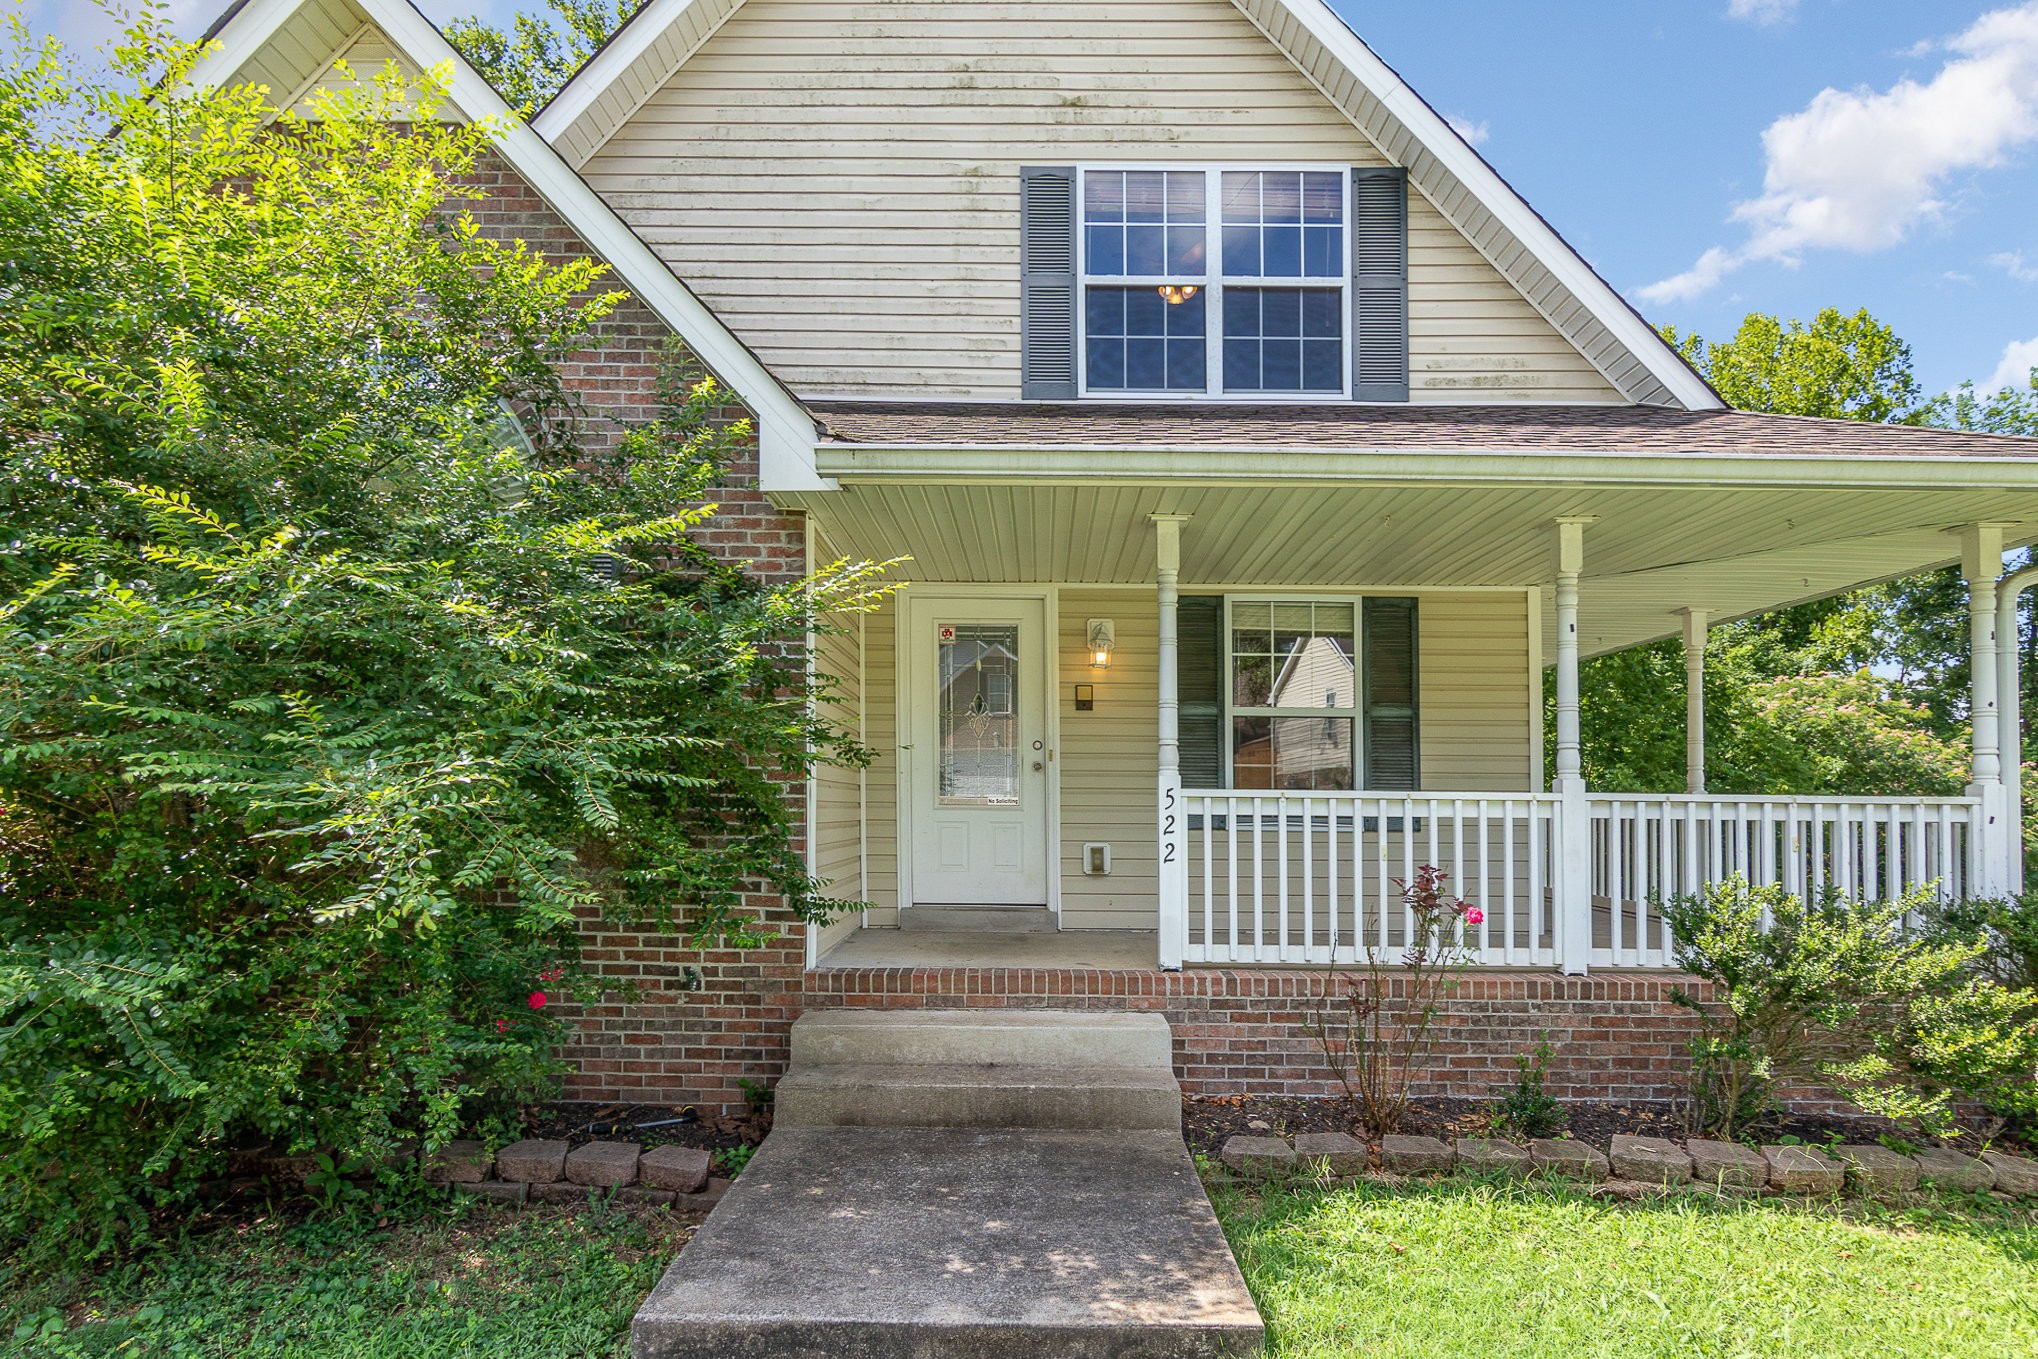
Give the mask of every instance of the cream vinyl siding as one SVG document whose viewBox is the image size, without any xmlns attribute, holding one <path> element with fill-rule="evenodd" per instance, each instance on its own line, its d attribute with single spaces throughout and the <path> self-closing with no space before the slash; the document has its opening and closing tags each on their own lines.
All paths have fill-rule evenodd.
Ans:
<svg viewBox="0 0 2038 1359">
<path fill-rule="evenodd" d="M 865 705 L 866 743 L 874 753 L 874 760 L 865 772 L 865 839 L 868 869 L 866 898 L 871 904 L 867 923 L 877 928 L 897 925 L 899 846 L 897 816 L 899 737 L 896 708 L 897 670 L 897 602 L 895 596 L 864 619 L 865 667 L 862 691 Z"/>
<path fill-rule="evenodd" d="M 1532 790 L 1533 736 L 1530 727 L 1530 684 L 1540 695 L 1541 674 L 1531 676 L 1526 593 L 1419 594 L 1418 658 L 1421 778 L 1424 789 L 1451 792 L 1524 792 Z"/>
<path fill-rule="evenodd" d="M 416 64 L 401 56 L 386 35 L 367 20 L 365 13 L 345 0 L 319 0 L 307 5 L 243 66 L 235 83 L 256 83 L 267 87 L 269 103 L 308 117 L 314 114 L 310 97 L 320 89 L 338 92 L 358 86 L 369 87 L 392 61 L 406 81 L 415 81 L 421 73 Z M 457 110 L 442 100 L 438 117 L 449 122 L 463 121 Z M 343 78 L 335 68 L 344 59 L 354 78 Z"/>
<path fill-rule="evenodd" d="M 1410 399 L 1414 402 L 1541 401 L 1584 404 L 1617 402 L 1622 398 L 1580 353 L 1413 187 L 1409 193 Z"/>
<path fill-rule="evenodd" d="M 295 112 L 308 116 L 314 113 L 309 97 L 321 88 L 336 94 L 357 88 L 372 93 L 376 80 L 392 62 L 405 81 L 415 81 L 420 74 L 415 64 L 400 56 L 386 37 L 378 30 L 370 29 L 349 45 L 346 50 L 325 63 L 297 94 L 292 106 Z M 460 121 L 457 113 L 442 99 L 438 116 L 447 121 Z M 343 59 L 354 79 L 344 78 L 334 65 Z"/>
<path fill-rule="evenodd" d="M 580 167 L 589 183 L 783 379 L 802 394 L 1009 399 L 1019 397 L 1018 171 L 1021 165 L 1097 162 L 1385 164 L 1375 147 L 1225 0 L 1103 0 L 1093 4 L 813 0 L 749 0 Z M 1411 195 L 1411 322 L 1414 399 L 1618 400 L 1612 388 L 1426 203 Z"/>
<path fill-rule="evenodd" d="M 308 0 L 242 66 L 229 84 L 260 84 L 268 89 L 270 102 L 294 99 L 305 84 L 330 71 L 333 60 L 368 23 L 365 13 L 347 0 Z"/>
<path fill-rule="evenodd" d="M 1059 776 L 1063 928 L 1155 929 L 1157 917 L 1156 854 L 1158 609 L 1152 591 L 1065 589 L 1059 595 Z M 1113 665 L 1107 670 L 1091 670 L 1086 644 L 1088 619 L 1112 619 L 1115 635 Z M 1083 844 L 1102 841 L 1111 845 L 1112 865 L 1109 875 L 1084 874 Z M 1076 684 L 1095 685 L 1095 710 L 1077 713 L 1073 704 Z"/>
<path fill-rule="evenodd" d="M 823 763 L 815 766 L 815 824 L 807 828 L 814 844 L 813 873 L 828 883 L 824 891 L 833 898 L 864 900 L 862 802 L 864 770 Z M 832 620 L 847 631 L 819 635 L 815 651 L 816 670 L 834 680 L 835 701 L 822 706 L 821 714 L 828 720 L 864 740 L 862 682 L 859 664 L 860 634 L 864 620 L 858 615 Z M 822 953 L 852 933 L 861 924 L 861 912 L 850 911 L 819 931 L 818 946 Z M 833 555 L 823 547 L 820 555 L 829 559 Z"/>
</svg>

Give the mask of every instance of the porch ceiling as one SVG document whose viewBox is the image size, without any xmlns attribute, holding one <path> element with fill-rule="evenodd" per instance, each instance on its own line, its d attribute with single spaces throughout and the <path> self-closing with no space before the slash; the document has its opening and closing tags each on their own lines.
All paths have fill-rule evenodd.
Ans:
<svg viewBox="0 0 2038 1359">
<path fill-rule="evenodd" d="M 1184 513 L 1182 580 L 1185 586 L 1427 588 L 1553 586 L 1556 517 L 1589 514 L 1580 614 L 1581 648 L 1592 655 L 1675 634 L 1679 608 L 1704 607 L 1719 621 L 1954 562 L 1959 543 L 1948 529 L 1974 521 L 2002 522 L 2013 544 L 2038 540 L 2038 488 L 1871 489 L 1649 485 L 1023 484 L 843 477 L 840 490 L 783 494 L 780 503 L 810 512 L 838 554 L 876 559 L 910 556 L 900 574 L 908 580 L 950 583 L 1039 582 L 1144 585 L 1154 576 L 1153 512 Z M 1554 603 L 1545 590 L 1545 655 L 1553 653 Z"/>
</svg>

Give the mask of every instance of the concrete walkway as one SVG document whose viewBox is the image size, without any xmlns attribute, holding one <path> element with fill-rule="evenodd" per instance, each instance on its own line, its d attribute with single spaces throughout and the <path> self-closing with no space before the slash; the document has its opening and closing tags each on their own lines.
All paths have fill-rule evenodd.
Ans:
<svg viewBox="0 0 2038 1359">
<path fill-rule="evenodd" d="M 635 1317 L 633 1359 L 1183 1359 L 1254 1354 L 1264 1341 L 1259 1318 L 1178 1134 L 1152 1131 L 1093 1133 L 1024 1129 L 829 1128 L 776 1130 Z"/>
<path fill-rule="evenodd" d="M 1070 1011 L 811 1011 L 793 1024 L 790 1068 L 778 1087 L 776 1128 L 634 1318 L 633 1359 L 1214 1359 L 1258 1352 L 1265 1332 L 1180 1136 L 1180 1096 L 1171 1071 L 1171 1030 L 1160 1015 Z"/>
</svg>

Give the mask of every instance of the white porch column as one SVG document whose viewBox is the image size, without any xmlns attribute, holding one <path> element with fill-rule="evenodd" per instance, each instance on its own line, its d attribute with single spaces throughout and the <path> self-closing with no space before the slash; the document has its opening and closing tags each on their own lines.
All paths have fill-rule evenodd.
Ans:
<svg viewBox="0 0 2038 1359">
<path fill-rule="evenodd" d="M 1683 621 L 1683 638 L 1686 684 L 1686 792 L 1693 794 L 1705 793 L 1704 661 L 1707 639 L 1709 610 L 1702 608 L 1688 607 L 1680 611 Z"/>
<path fill-rule="evenodd" d="M 1582 770 L 1577 612 L 1579 582 L 1583 561 L 1583 531 L 1594 517 L 1574 516 L 1556 520 L 1558 561 L 1555 596 L 1557 636 L 1556 719 L 1556 765 L 1553 789 L 1560 797 L 1558 870 L 1554 887 L 1556 950 L 1561 971 L 1575 975 L 1587 972 L 1591 946 L 1591 817 Z"/>
<path fill-rule="evenodd" d="M 1174 971 L 1182 968 L 1187 926 L 1187 841 L 1180 772 L 1178 672 L 1178 593 L 1180 558 L 1180 527 L 1190 516 L 1175 514 L 1155 514 L 1158 621 L 1158 786 L 1157 793 L 1159 966 Z"/>
<path fill-rule="evenodd" d="M 1979 819 L 1970 836 L 1969 892 L 1977 896 L 2000 896 L 2008 891 L 2006 839 L 2011 835 L 2013 816 L 2006 796 L 2000 752 L 2001 737 L 1996 646 L 1996 591 L 2002 565 L 2003 525 L 1977 522 L 1962 528 L 1962 571 L 1970 591 L 1971 766 L 1967 795 L 1980 799 Z"/>
<path fill-rule="evenodd" d="M 1998 753 L 2010 830 L 2004 850 L 2004 882 L 2009 893 L 2022 893 L 2024 885 L 2022 830 L 2022 748 L 2019 601 L 2023 591 L 2038 581 L 2038 566 L 2026 566 L 2004 576 L 1998 583 L 1996 640 L 1998 709 Z"/>
</svg>

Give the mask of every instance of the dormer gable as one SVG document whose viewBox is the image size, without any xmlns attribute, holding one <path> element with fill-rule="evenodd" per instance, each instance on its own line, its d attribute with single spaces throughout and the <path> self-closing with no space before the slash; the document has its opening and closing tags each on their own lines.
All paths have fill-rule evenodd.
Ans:
<svg viewBox="0 0 2038 1359">
<path fill-rule="evenodd" d="M 596 189 L 804 399 L 1237 399 L 1718 406 L 1709 389 L 1496 175 L 1316 0 L 1108 0 L 1081 4 L 1047 0 L 653 0 L 539 117 L 537 125 Z M 1337 240 L 1337 267 L 1257 256 L 1258 274 L 1238 274 L 1222 243 L 1257 229 L 1265 249 L 1286 249 L 1289 229 Z M 1201 236 L 1158 277 L 1103 249 L 1115 215 L 1122 239 Z M 1389 186 L 1403 270 L 1365 280 L 1361 246 L 1388 219 L 1361 206 Z M 1022 258 L 1045 259 L 1036 227 L 1065 211 L 1070 235 L 1061 285 Z M 1148 222 L 1156 193 L 1192 215 Z M 1040 381 L 1064 348 L 1059 380 Z M 1059 183 L 1067 200 L 1039 201 Z"/>
</svg>

